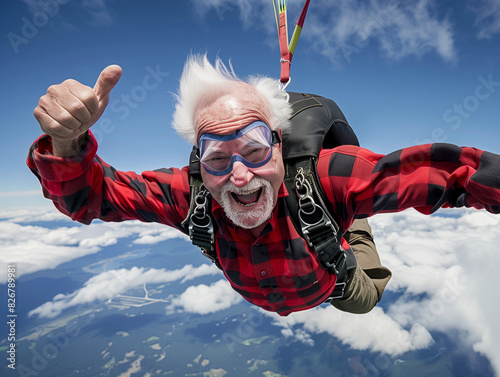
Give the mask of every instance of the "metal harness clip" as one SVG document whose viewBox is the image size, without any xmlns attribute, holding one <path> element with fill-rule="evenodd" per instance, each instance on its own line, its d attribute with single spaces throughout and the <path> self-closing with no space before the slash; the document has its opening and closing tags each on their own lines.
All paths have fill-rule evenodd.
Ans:
<svg viewBox="0 0 500 377">
<path fill-rule="evenodd" d="M 215 263 L 216 261 L 214 257 L 210 255 L 207 251 L 213 249 L 214 239 L 214 229 L 212 219 L 207 213 L 208 205 L 208 191 L 202 190 L 196 195 L 195 200 L 196 206 L 189 220 L 189 234 L 190 238 L 194 244 L 202 248 L 201 253 Z"/>
<path fill-rule="evenodd" d="M 312 190 L 310 183 L 305 178 L 303 169 L 299 167 L 295 180 L 296 191 L 299 198 L 299 209 L 298 214 L 301 227 L 302 233 L 309 246 L 315 250 L 321 263 L 333 273 L 339 275 L 339 266 L 345 266 L 345 252 L 337 241 L 333 243 L 326 241 L 332 237 L 336 238 L 337 234 L 337 230 L 331 220 L 326 214 L 323 208 L 315 203 L 314 199 L 311 194 Z M 328 250 L 323 246 L 328 242 Z"/>
<path fill-rule="evenodd" d="M 295 178 L 296 191 L 299 198 L 299 218 L 303 234 L 309 245 L 309 246 L 313 247 L 313 243 L 311 241 L 311 235 L 321 228 L 327 227 L 328 232 L 336 233 L 336 230 L 331 221 L 324 211 L 323 208 L 315 203 L 314 199 L 311 195 L 312 189 L 310 183 L 305 178 L 302 167 L 301 169 L 300 167 Z"/>
</svg>

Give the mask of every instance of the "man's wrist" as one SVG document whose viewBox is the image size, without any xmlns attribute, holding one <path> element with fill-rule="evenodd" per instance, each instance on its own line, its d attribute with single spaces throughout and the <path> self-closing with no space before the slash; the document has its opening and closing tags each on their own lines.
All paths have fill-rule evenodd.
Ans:
<svg viewBox="0 0 500 377">
<path fill-rule="evenodd" d="M 52 152 L 53 156 L 58 157 L 63 157 L 65 158 L 69 157 L 73 157 L 79 155 L 84 148 L 86 143 L 88 142 L 88 134 L 87 132 L 72 140 L 59 140 L 52 137 Z"/>
<path fill-rule="evenodd" d="M 93 163 L 97 149 L 97 144 L 95 139 L 89 131 L 83 135 L 83 140 L 79 145 L 80 153 L 70 156 L 58 156 L 53 152 L 54 144 L 52 138 L 47 135 L 42 136 L 32 145 L 28 159 L 28 165 L 34 170 L 38 171 L 39 176 L 47 181 L 60 182 L 69 181 L 77 178 L 87 171 Z"/>
</svg>

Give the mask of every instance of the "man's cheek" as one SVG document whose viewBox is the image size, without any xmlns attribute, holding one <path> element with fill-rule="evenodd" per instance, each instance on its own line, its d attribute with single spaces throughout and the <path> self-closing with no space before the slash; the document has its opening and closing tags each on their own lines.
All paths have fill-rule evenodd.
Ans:
<svg viewBox="0 0 500 377">
<path fill-rule="evenodd" d="M 224 186 L 224 183 L 221 184 L 216 186 L 209 186 L 205 185 L 205 186 L 212 196 L 212 198 L 220 204 L 221 204 L 222 190 Z"/>
<path fill-rule="evenodd" d="M 206 188 L 210 191 L 213 196 L 215 191 L 219 191 L 224 185 L 228 180 L 229 175 L 219 176 L 212 175 L 203 170 L 205 168 L 202 168 L 202 178 L 204 184 Z"/>
</svg>

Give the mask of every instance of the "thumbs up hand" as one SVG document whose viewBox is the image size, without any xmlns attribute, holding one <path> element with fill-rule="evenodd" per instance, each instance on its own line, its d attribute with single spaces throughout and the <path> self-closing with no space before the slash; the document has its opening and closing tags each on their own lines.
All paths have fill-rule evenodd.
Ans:
<svg viewBox="0 0 500 377">
<path fill-rule="evenodd" d="M 34 115 L 40 125 L 42 131 L 52 137 L 53 152 L 54 156 L 67 157 L 78 154 L 80 150 L 80 145 L 86 131 L 97 122 L 104 111 L 109 101 L 110 93 L 120 79 L 122 71 L 118 65 L 110 65 L 101 72 L 94 87 L 91 88 L 71 79 L 65 81 L 60 84 L 49 87 L 46 94 L 40 98 L 38 105 L 34 111 Z"/>
</svg>

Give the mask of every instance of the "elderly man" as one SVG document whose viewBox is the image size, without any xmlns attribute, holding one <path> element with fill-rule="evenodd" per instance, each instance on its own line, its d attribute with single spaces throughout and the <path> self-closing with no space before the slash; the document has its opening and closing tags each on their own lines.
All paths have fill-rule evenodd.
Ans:
<svg viewBox="0 0 500 377">
<path fill-rule="evenodd" d="M 327 301 L 339 309 L 355 313 L 367 313 L 377 303 L 390 277 L 390 271 L 381 266 L 366 220 L 359 220 L 380 212 L 393 212 L 412 207 L 427 215 L 444 206 L 484 208 L 493 213 L 500 213 L 500 157 L 477 149 L 438 144 L 407 148 L 383 157 L 354 145 L 322 150 L 317 161 L 318 179 L 339 222 L 340 230 L 345 231 L 355 224 L 345 236 L 356 253 L 357 265 L 347 275 L 347 286 L 342 295 L 330 301 L 337 282 L 337 274 L 324 268 L 309 245 L 290 220 L 286 199 L 290 195 L 283 182 L 285 171 L 282 155 L 282 140 L 290 128 L 291 106 L 278 81 L 267 78 L 254 78 L 246 82 L 240 80 L 218 60 L 214 68 L 205 57 L 192 57 L 187 61 L 181 80 L 173 124 L 178 133 L 199 148 L 202 181 L 212 198 L 211 215 L 217 225 L 214 241 L 218 262 L 232 287 L 251 303 L 282 315 L 311 308 Z M 120 67 L 110 66 L 103 71 L 93 89 L 72 80 L 50 87 L 35 110 L 35 116 L 46 134 L 36 141 L 30 149 L 28 165 L 41 181 L 45 196 L 53 201 L 60 211 L 83 223 L 99 218 L 105 221 L 120 221 L 131 219 L 160 222 L 186 232 L 182 224 L 187 215 L 190 202 L 189 167 L 157 170 L 139 174 L 117 171 L 96 156 L 97 144 L 89 129 L 104 112 L 111 91 L 121 76 Z M 344 249 L 349 250 L 348 243 L 342 242 Z"/>
</svg>

